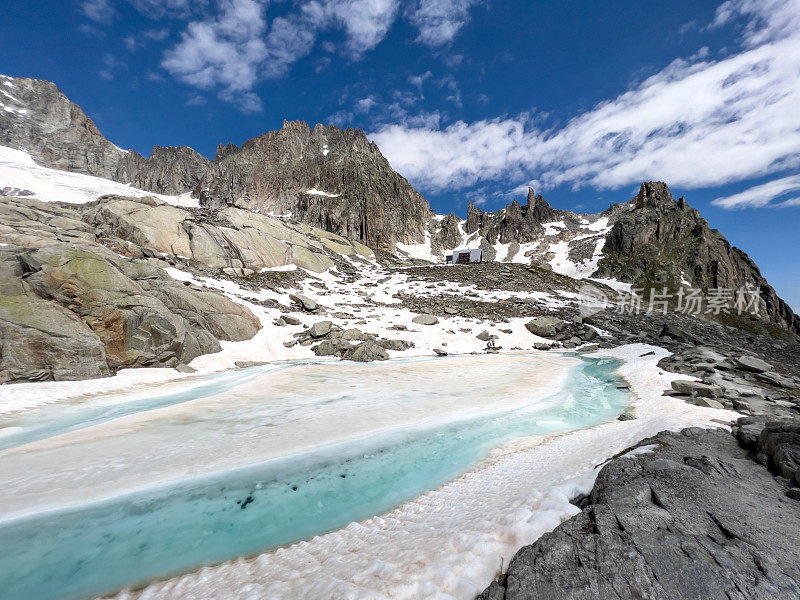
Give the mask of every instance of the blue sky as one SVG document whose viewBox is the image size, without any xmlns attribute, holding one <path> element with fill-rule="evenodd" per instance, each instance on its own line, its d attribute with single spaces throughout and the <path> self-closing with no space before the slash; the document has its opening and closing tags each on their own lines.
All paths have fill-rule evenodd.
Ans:
<svg viewBox="0 0 800 600">
<path fill-rule="evenodd" d="M 368 132 L 397 170 L 410 179 L 438 211 L 464 215 L 469 198 L 488 210 L 498 209 L 532 185 L 557 207 L 592 212 L 632 197 L 642 180 L 665 180 L 735 244 L 751 254 L 780 294 L 800 310 L 800 272 L 797 236 L 800 225 L 800 0 L 511 2 L 471 0 L 75 0 L 48 1 L 6 0 L 0 30 L 4 45 L 0 73 L 51 79 L 92 117 L 110 140 L 148 155 L 153 145 L 189 145 L 211 158 L 219 141 L 237 143 L 280 126 L 284 118 L 356 126 Z"/>
</svg>

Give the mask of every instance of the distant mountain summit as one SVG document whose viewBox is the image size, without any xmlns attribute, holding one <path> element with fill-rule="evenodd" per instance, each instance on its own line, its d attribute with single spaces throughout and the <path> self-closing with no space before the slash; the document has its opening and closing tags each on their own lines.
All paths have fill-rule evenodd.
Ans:
<svg viewBox="0 0 800 600">
<path fill-rule="evenodd" d="M 230 144 L 219 147 L 217 155 L 194 191 L 202 206 L 211 208 L 231 205 L 266 214 L 290 215 L 297 220 L 361 242 L 378 249 L 391 250 L 395 243 L 423 243 L 425 227 L 433 214 L 427 202 L 404 178 L 393 170 L 376 145 L 361 130 L 318 125 L 312 129 L 303 121 L 285 121 L 282 128 L 247 141 L 240 149 Z"/>
<path fill-rule="evenodd" d="M 192 190 L 208 166 L 208 160 L 189 147 L 155 147 L 150 157 L 146 158 L 131 150 L 123 150 L 105 138 L 93 122 L 78 105 L 70 101 L 53 82 L 42 80 L 0 76 L 0 145 L 26 151 L 40 164 L 53 168 L 92 175 L 132 185 L 141 189 L 166 194 L 180 194 Z"/>
<path fill-rule="evenodd" d="M 629 202 L 630 209 L 619 213 L 607 237 L 595 277 L 610 277 L 633 283 L 645 289 L 666 287 L 673 291 L 686 282 L 706 291 L 715 289 L 735 291 L 749 288 L 758 290 L 761 300 L 760 312 L 768 320 L 786 329 L 800 333 L 800 320 L 768 283 L 753 260 L 744 252 L 733 246 L 718 230 L 710 228 L 706 220 L 681 197 L 676 202 L 667 184 L 660 182 L 646 182 L 641 185 L 639 193 Z"/>
</svg>

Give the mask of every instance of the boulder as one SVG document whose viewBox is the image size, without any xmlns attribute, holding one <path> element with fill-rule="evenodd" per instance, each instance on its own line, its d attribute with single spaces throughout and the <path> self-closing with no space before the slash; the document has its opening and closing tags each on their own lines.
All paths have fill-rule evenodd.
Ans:
<svg viewBox="0 0 800 600">
<path fill-rule="evenodd" d="M 687 331 L 673 324 L 665 324 L 660 333 L 661 338 L 665 336 L 684 343 L 695 343 L 698 341 L 696 337 Z"/>
<path fill-rule="evenodd" d="M 267 364 L 267 362 L 261 361 L 235 361 L 235 367 L 241 369 L 254 367 L 258 366 L 262 366 Z"/>
<path fill-rule="evenodd" d="M 373 341 L 366 341 L 361 343 L 345 354 L 344 358 L 350 360 L 360 362 L 369 362 L 377 360 L 385 360 L 389 358 L 388 353 L 379 345 Z"/>
<path fill-rule="evenodd" d="M 744 355 L 735 360 L 735 365 L 741 370 L 756 373 L 762 373 L 766 371 L 772 371 L 773 367 L 765 361 L 755 357 Z"/>
<path fill-rule="evenodd" d="M 759 435 L 758 446 L 759 451 L 769 457 L 771 466 L 782 476 L 800 483 L 798 476 L 800 472 L 800 421 L 791 421 L 771 422 L 766 424 Z"/>
<path fill-rule="evenodd" d="M 301 324 L 301 320 L 293 316 L 287 314 L 283 314 L 280 318 L 286 325 L 290 325 L 294 326 Z"/>
<path fill-rule="evenodd" d="M 694 405 L 703 407 L 708 408 L 723 409 L 724 405 L 720 402 L 712 398 L 704 397 L 697 397 L 690 401 Z"/>
<path fill-rule="evenodd" d="M 332 356 L 343 357 L 352 347 L 348 341 L 340 339 L 326 339 L 312 348 L 312 352 L 318 356 Z"/>
<path fill-rule="evenodd" d="M 541 337 L 552 338 L 564 329 L 565 325 L 565 322 L 559 318 L 550 316 L 538 316 L 540 317 L 535 317 L 525 324 L 526 329 L 533 334 Z"/>
<path fill-rule="evenodd" d="M 426 314 L 422 314 L 414 317 L 412 320 L 413 323 L 423 325 L 436 325 L 439 321 L 437 317 L 433 315 Z"/>
<path fill-rule="evenodd" d="M 349 341 L 366 341 L 374 338 L 373 336 L 365 333 L 356 328 L 350 328 L 343 331 L 336 336 Z"/>
<path fill-rule="evenodd" d="M 760 381 L 774 386 L 779 388 L 790 389 L 796 387 L 796 386 L 793 380 L 774 372 L 764 372 L 762 373 L 756 373 L 755 377 Z"/>
<path fill-rule="evenodd" d="M 688 380 L 676 380 L 671 383 L 672 389 L 682 394 L 697 396 L 708 398 L 717 398 L 721 396 L 723 391 L 720 386 L 713 384 L 709 384 Z"/>
<path fill-rule="evenodd" d="M 331 332 L 332 326 L 332 322 L 327 320 L 314 323 L 308 331 L 312 338 L 319 338 L 327 336 Z"/>
<path fill-rule="evenodd" d="M 319 308 L 319 304 L 315 301 L 302 294 L 290 294 L 290 300 L 300 306 L 304 311 L 311 312 L 317 311 Z"/>
<path fill-rule="evenodd" d="M 476 336 L 478 340 L 484 341 L 488 341 L 494 337 L 494 336 L 490 335 L 488 331 L 483 331 Z"/>
<path fill-rule="evenodd" d="M 741 446 L 749 450 L 755 450 L 758 446 L 760 435 L 766 425 L 762 422 L 748 422 L 740 425 L 736 433 L 736 438 Z M 737 422 L 741 423 L 742 419 Z"/>
<path fill-rule="evenodd" d="M 390 340 L 381 339 L 376 341 L 377 344 L 386 350 L 400 351 L 404 351 L 410 348 L 414 347 L 414 343 L 409 341 L 396 339 Z"/>
</svg>

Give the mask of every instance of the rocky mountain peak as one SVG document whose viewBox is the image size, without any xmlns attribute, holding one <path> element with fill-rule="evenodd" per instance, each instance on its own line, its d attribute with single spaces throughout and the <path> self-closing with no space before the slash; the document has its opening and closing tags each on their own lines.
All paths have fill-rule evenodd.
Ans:
<svg viewBox="0 0 800 600">
<path fill-rule="evenodd" d="M 493 245 L 498 241 L 504 245 L 512 242 L 525 243 L 539 240 L 544 233 L 543 223 L 556 221 L 562 213 L 552 208 L 541 195 L 536 195 L 533 190 L 529 188 L 526 205 L 523 206 L 515 199 L 501 211 L 487 213 L 477 207 L 470 201 L 468 205 L 467 220 L 465 224 L 465 230 L 467 234 L 479 233 L 489 244 Z"/>
<path fill-rule="evenodd" d="M 210 163 L 203 157 L 189 147 L 155 147 L 151 156 L 146 159 L 134 151 L 121 149 L 104 137 L 95 124 L 78 105 L 70 101 L 53 82 L 42 80 L 1 76 L 0 81 L 0 145 L 28 152 L 36 162 L 47 167 L 92 175 L 130 184 L 141 189 L 167 194 L 179 194 L 192 190 Z"/>
<path fill-rule="evenodd" d="M 634 197 L 633 202 L 637 209 L 649 207 L 659 210 L 668 210 L 676 208 L 676 203 L 669 188 L 666 183 L 650 181 L 641 184 L 639 193 Z"/>
<path fill-rule="evenodd" d="M 218 144 L 214 161 L 218 161 L 221 160 L 227 156 L 236 152 L 239 150 L 239 147 L 229 141 L 227 144 Z"/>
<path fill-rule="evenodd" d="M 394 171 L 378 149 L 361 130 L 317 124 L 312 130 L 304 121 L 284 121 L 282 129 L 265 133 L 244 143 L 240 149 L 220 152 L 194 190 L 202 205 L 211 208 L 232 205 L 267 214 L 291 215 L 294 219 L 364 243 L 374 248 L 391 249 L 395 242 L 420 243 L 424 240 L 424 229 L 432 214 L 428 203 L 405 179 Z"/>
<path fill-rule="evenodd" d="M 728 290 L 731 294 L 748 287 L 760 290 L 761 299 L 759 312 L 762 317 L 786 330 L 800 333 L 800 320 L 776 293 L 747 254 L 731 245 L 719 231 L 710 228 L 706 220 L 682 198 L 676 203 L 666 183 L 661 182 L 645 182 L 632 201 L 635 209 L 619 213 L 602 249 L 603 256 L 594 277 L 611 277 L 634 284 L 645 290 L 667 288 L 673 292 L 688 282 L 694 287 L 708 292 L 715 289 Z"/>
<path fill-rule="evenodd" d="M 530 212 L 532 217 L 533 218 L 540 223 L 550 222 L 556 220 L 557 216 L 557 211 L 546 201 L 542 195 L 536 195 L 533 189 L 529 187 L 527 197 L 528 212 Z"/>
</svg>

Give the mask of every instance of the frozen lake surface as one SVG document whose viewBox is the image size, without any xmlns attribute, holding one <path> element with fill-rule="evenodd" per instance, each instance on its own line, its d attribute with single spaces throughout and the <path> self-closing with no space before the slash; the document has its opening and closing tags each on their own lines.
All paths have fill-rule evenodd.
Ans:
<svg viewBox="0 0 800 600">
<path fill-rule="evenodd" d="M 614 359 L 532 355 L 501 355 L 393 361 L 366 365 L 347 363 L 289 363 L 232 371 L 129 393 L 90 397 L 0 417 L 0 590 L 7 599 L 84 598 L 310 538 L 386 512 L 473 469 L 495 449 L 516 439 L 588 428 L 613 419 L 624 411 L 630 395 L 613 371 L 622 363 Z"/>
</svg>

